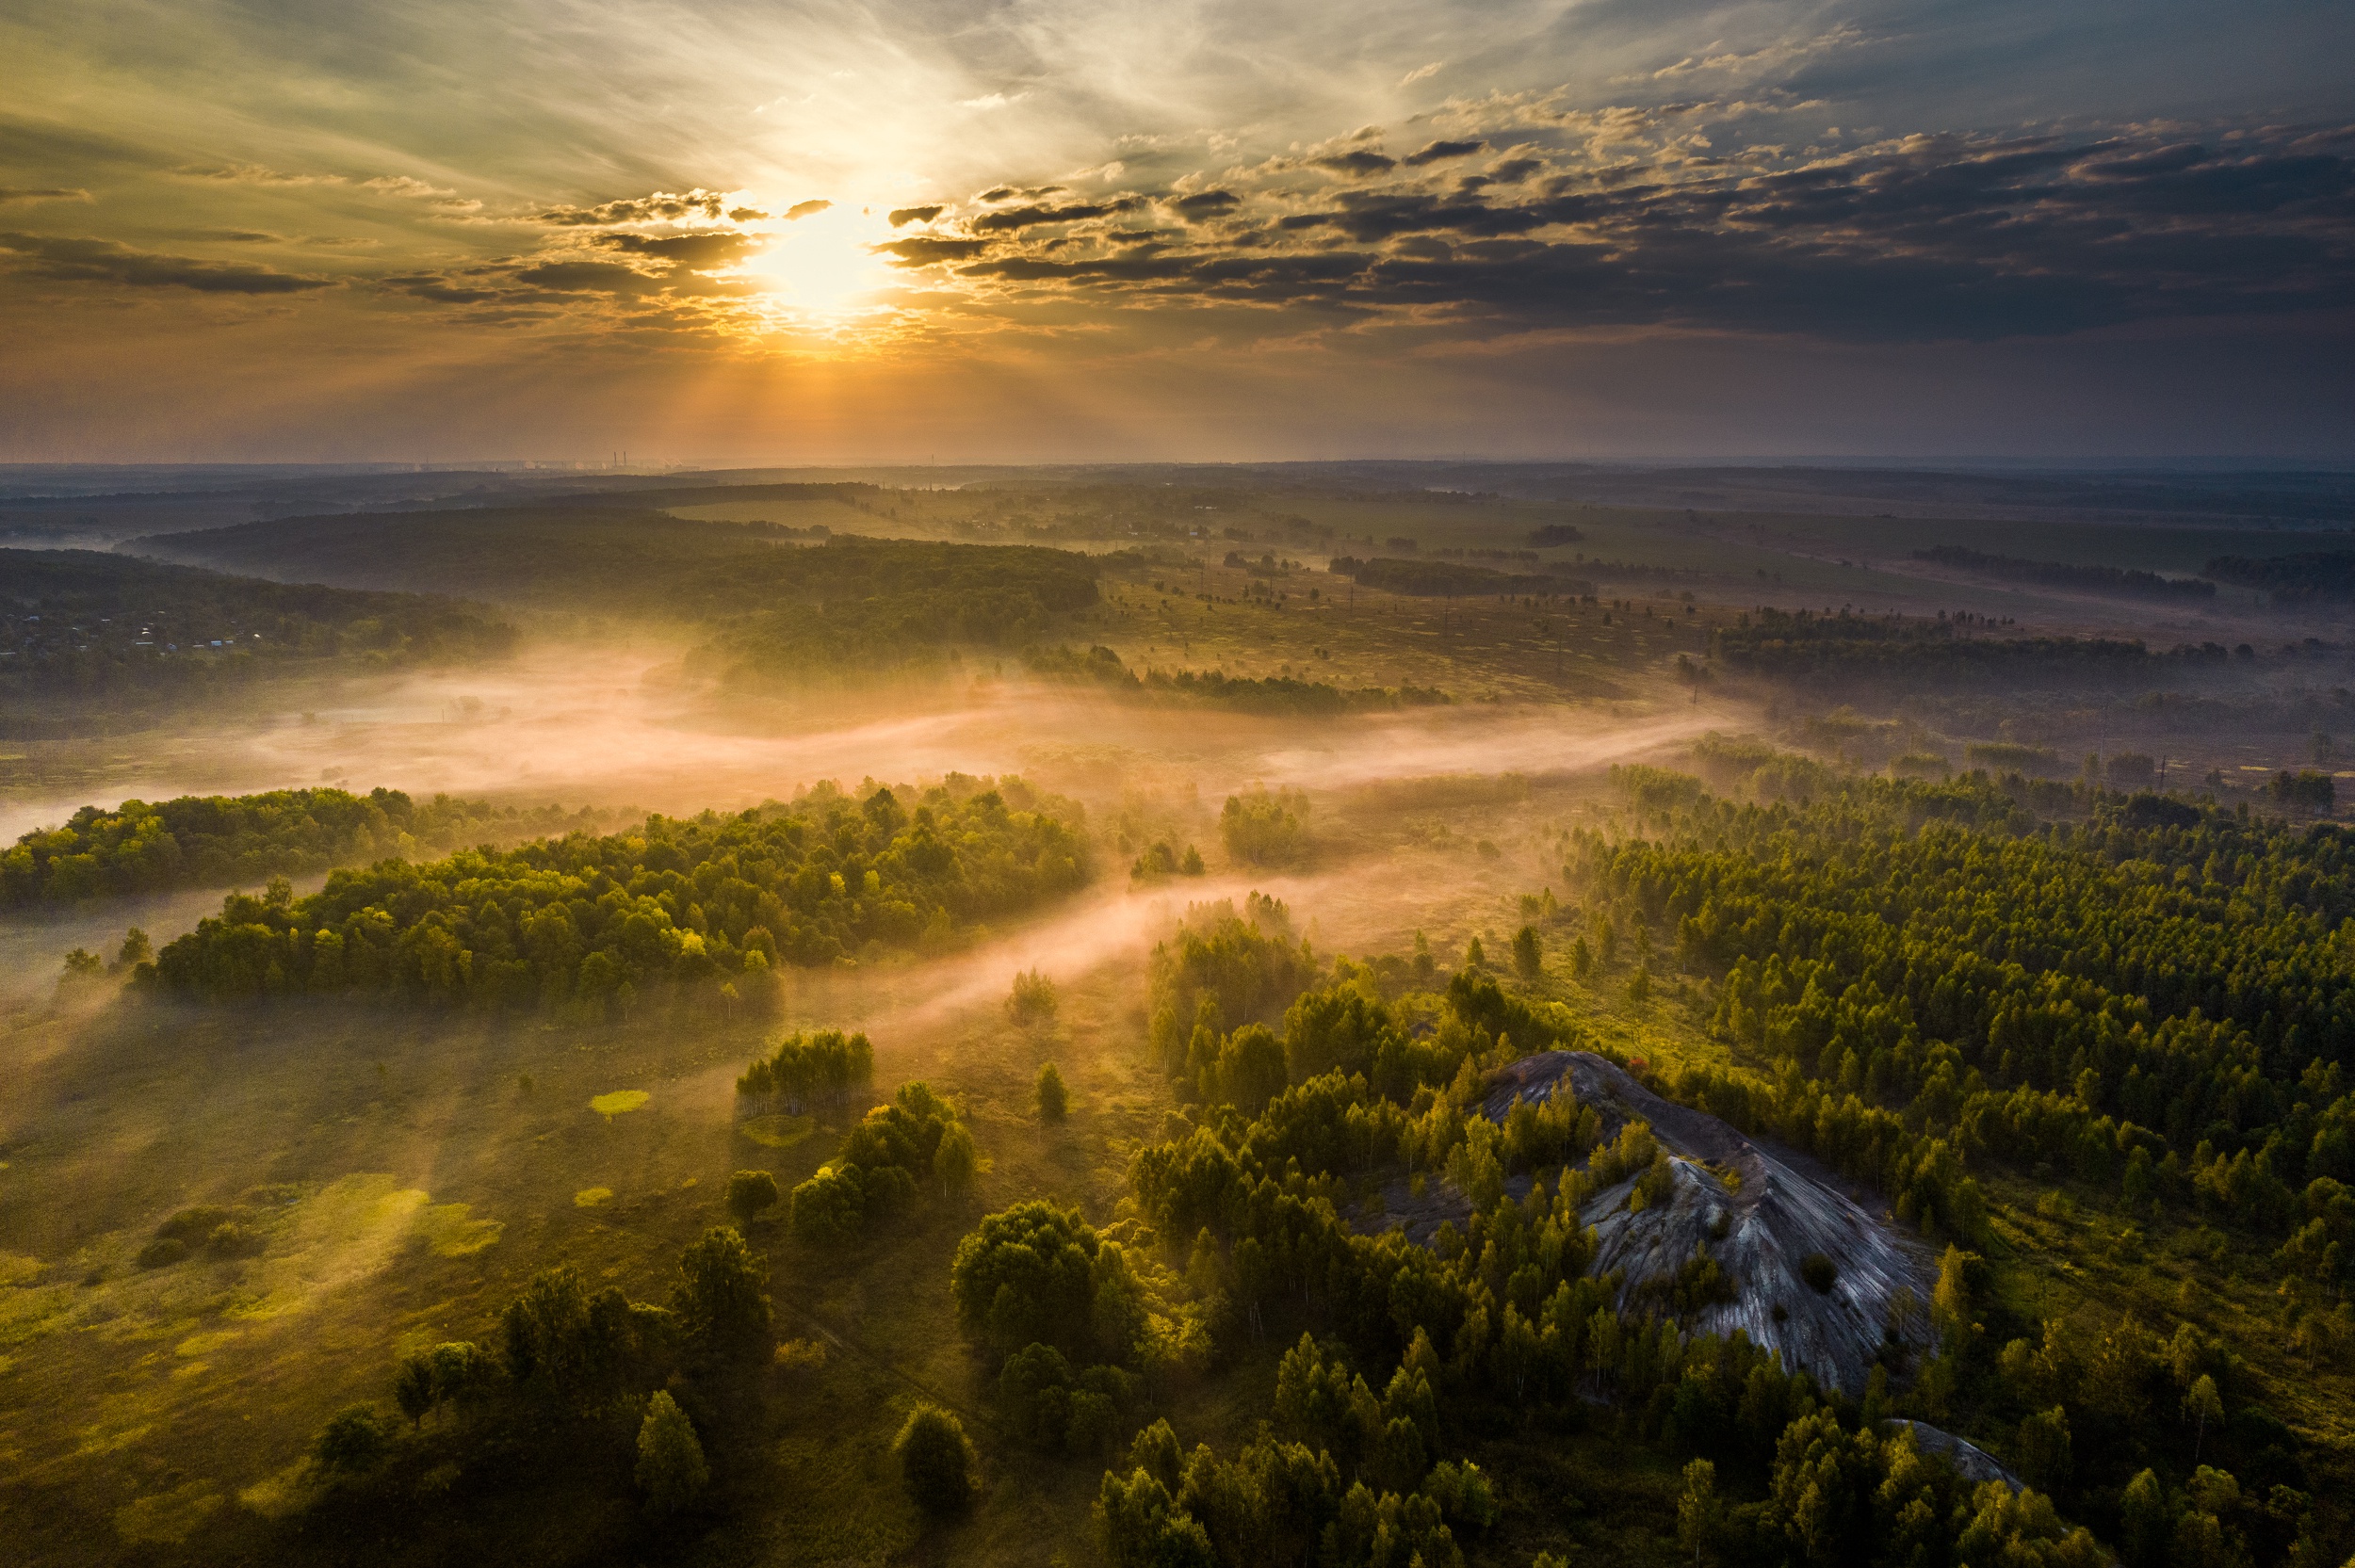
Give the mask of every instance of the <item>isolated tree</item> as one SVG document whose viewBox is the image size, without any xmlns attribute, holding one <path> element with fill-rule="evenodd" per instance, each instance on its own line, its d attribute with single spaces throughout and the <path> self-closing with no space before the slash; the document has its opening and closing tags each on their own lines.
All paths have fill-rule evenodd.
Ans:
<svg viewBox="0 0 2355 1568">
<path fill-rule="evenodd" d="M 690 1421 L 667 1390 L 653 1394 L 638 1433 L 635 1479 L 645 1495 L 649 1512 L 665 1517 L 692 1504 L 708 1483 L 708 1470 L 704 1451 Z"/>
<path fill-rule="evenodd" d="M 1036 1079 L 1036 1103 L 1040 1120 L 1049 1123 L 1060 1123 L 1065 1119 L 1068 1107 L 1067 1091 L 1058 1068 L 1052 1062 L 1042 1065 Z"/>
<path fill-rule="evenodd" d="M 748 1228 L 757 1217 L 775 1206 L 780 1201 L 779 1189 L 773 1175 L 766 1171 L 739 1171 L 731 1175 L 726 1191 L 726 1205 L 741 1226 Z"/>
<path fill-rule="evenodd" d="M 150 939 L 140 928 L 131 927 L 127 930 L 112 966 L 114 970 L 126 972 L 135 970 L 139 964 L 153 962 L 154 952 Z"/>
<path fill-rule="evenodd" d="M 437 1401 L 433 1365 L 430 1356 L 421 1354 L 405 1357 L 398 1367 L 395 1380 L 396 1400 L 402 1413 L 413 1421 L 413 1427 L 419 1426 Z"/>
<path fill-rule="evenodd" d="M 971 1189 L 978 1173 L 978 1154 L 971 1135 L 960 1122 L 945 1129 L 934 1156 L 934 1172 L 940 1183 L 944 1197 L 958 1196 Z"/>
<path fill-rule="evenodd" d="M 382 1462 L 389 1451 L 393 1440 L 373 1405 L 356 1404 L 342 1409 L 323 1426 L 314 1440 L 311 1456 L 319 1467 L 330 1474 L 358 1474 L 370 1469 Z"/>
<path fill-rule="evenodd" d="M 975 1453 L 957 1416 L 932 1405 L 919 1405 L 908 1417 L 894 1445 L 907 1495 L 921 1509 L 939 1515 L 960 1511 L 970 1501 L 974 1489 Z"/>
<path fill-rule="evenodd" d="M 1018 1026 L 1031 1026 L 1049 1022 L 1058 1010 L 1058 994 L 1052 979 L 1034 968 L 1015 976 L 1006 1007 L 1009 1018 Z"/>
<path fill-rule="evenodd" d="M 680 1260 L 679 1278 L 673 1289 L 673 1305 L 690 1340 L 712 1351 L 734 1356 L 749 1356 L 761 1351 L 772 1319 L 761 1259 L 747 1247 L 740 1234 L 731 1227 L 715 1227 L 688 1248 Z"/>
<path fill-rule="evenodd" d="M 2212 1422 L 2221 1420 L 2223 1414 L 2221 1399 L 2213 1378 L 2203 1373 L 2194 1382 L 2184 1399 L 2184 1414 L 2195 1423 L 2195 1443 L 2194 1463 L 2198 1463 L 2206 1426 Z"/>
<path fill-rule="evenodd" d="M 1542 974 L 1542 950 L 1539 935 L 1534 925 L 1523 925 L 1513 939 L 1513 957 L 1516 972 L 1524 982 L 1535 982 Z"/>
</svg>

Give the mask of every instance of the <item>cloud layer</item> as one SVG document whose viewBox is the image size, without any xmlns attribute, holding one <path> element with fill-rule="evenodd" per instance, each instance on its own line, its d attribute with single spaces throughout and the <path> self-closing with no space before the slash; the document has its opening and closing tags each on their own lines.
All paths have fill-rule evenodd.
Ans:
<svg viewBox="0 0 2355 1568">
<path fill-rule="evenodd" d="M 1368 364 L 1458 365 L 1448 418 L 1572 397 L 1568 356 L 1639 340 L 1668 363 L 1771 368 L 1794 350 L 1857 357 L 1876 384 L 1928 412 L 1957 395 L 1941 364 L 1954 346 L 2014 346 L 2055 365 L 2090 341 L 2169 333 L 2251 365 L 2285 343 L 2355 345 L 2355 90 L 2331 63 L 2355 49 L 2355 17 L 2332 8 L 2256 8 L 2225 37 L 2193 0 L 2152 0 L 2134 19 L 2064 15 L 2026 0 L 1986 0 L 1962 21 L 1932 0 L 1722 1 L 1178 0 L 1144 10 L 1062 0 L 979 11 L 943 0 L 692 0 L 661 8 L 576 0 L 438 0 L 289 20 L 236 0 L 110 0 L 0 24 L 26 89 L 0 116 L 0 328 L 26 342 L 26 375 L 95 374 L 114 345 L 151 372 L 124 396 L 165 396 L 155 356 L 199 335 L 217 366 L 264 341 L 215 331 L 269 318 L 319 363 L 374 366 L 364 400 L 455 364 L 495 364 L 522 396 L 577 397 L 581 366 L 650 356 L 712 372 L 760 362 L 882 365 L 915 380 L 987 362 L 1016 368 L 1032 394 L 1124 364 L 1140 390 L 1178 359 L 1263 385 L 1308 440 L 1316 406 L 1356 407 Z M 2128 380 L 2113 406 L 2211 426 Z M 1398 407 L 1438 396 L 1426 376 L 1396 378 Z"/>
</svg>

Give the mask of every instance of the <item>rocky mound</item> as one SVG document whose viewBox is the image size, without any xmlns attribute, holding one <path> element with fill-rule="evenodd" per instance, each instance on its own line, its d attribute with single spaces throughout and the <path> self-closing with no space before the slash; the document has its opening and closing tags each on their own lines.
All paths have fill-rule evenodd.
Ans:
<svg viewBox="0 0 2355 1568">
<path fill-rule="evenodd" d="M 1555 1051 L 1524 1058 L 1500 1071 L 1483 1108 L 1501 1123 L 1516 1097 L 1543 1102 L 1567 1085 L 1582 1106 L 1592 1106 L 1612 1136 L 1630 1120 L 1644 1120 L 1671 1161 L 1675 1184 L 1669 1201 L 1629 1212 L 1633 1178 L 1598 1193 L 1581 1212 L 1598 1235 L 1597 1274 L 1620 1273 L 1622 1303 L 1671 1282 L 1705 1248 L 1733 1283 L 1733 1300 L 1703 1306 L 1690 1319 L 1693 1330 L 1726 1335 L 1740 1328 L 1754 1342 L 1779 1351 L 1785 1366 L 1854 1394 L 1860 1393 L 1892 1322 L 1917 1344 L 1927 1343 L 1927 1309 L 1936 1269 L 1927 1248 L 1844 1194 L 1833 1174 L 1805 1156 L 1751 1139 L 1718 1118 L 1660 1098 L 1617 1066 L 1590 1053 Z M 1892 1313 L 1901 1291 L 1910 1293 L 1911 1311 Z"/>
</svg>

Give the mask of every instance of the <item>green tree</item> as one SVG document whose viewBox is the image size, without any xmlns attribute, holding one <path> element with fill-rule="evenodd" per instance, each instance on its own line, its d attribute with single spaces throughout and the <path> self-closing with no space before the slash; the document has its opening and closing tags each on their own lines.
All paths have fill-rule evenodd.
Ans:
<svg viewBox="0 0 2355 1568">
<path fill-rule="evenodd" d="M 1679 1546 L 1691 1551 L 1697 1567 L 1702 1562 L 1704 1551 L 1713 1553 L 1722 1527 L 1723 1505 L 1717 1500 L 1715 1466 L 1707 1460 L 1696 1459 L 1687 1463 L 1682 1472 L 1683 1484 L 1677 1506 Z"/>
<path fill-rule="evenodd" d="M 1540 937 L 1535 926 L 1525 924 L 1517 932 L 1513 940 L 1513 959 L 1516 972 L 1525 983 L 1535 982 L 1542 975 L 1542 950 Z"/>
<path fill-rule="evenodd" d="M 2050 1495 L 2070 1483 L 2073 1471 L 2071 1436 L 2065 1408 L 2056 1404 L 2047 1411 L 2032 1414 L 2022 1422 L 2019 1432 L 2018 1452 L 2021 1472 L 2032 1486 Z"/>
<path fill-rule="evenodd" d="M 945 1128 L 934 1156 L 934 1172 L 941 1185 L 944 1197 L 961 1196 L 971 1189 L 978 1175 L 978 1154 L 971 1135 L 961 1122 Z"/>
<path fill-rule="evenodd" d="M 715 1227 L 688 1248 L 680 1260 L 679 1278 L 673 1287 L 673 1305 L 690 1342 L 719 1354 L 750 1358 L 763 1351 L 771 1320 L 771 1306 L 765 1286 L 764 1261 L 749 1249 L 740 1234 L 731 1227 Z"/>
<path fill-rule="evenodd" d="M 658 1390 L 651 1398 L 638 1433 L 635 1479 L 645 1495 L 648 1511 L 658 1516 L 667 1516 L 690 1506 L 706 1487 L 709 1478 L 705 1453 L 690 1420 L 667 1391 Z"/>
<path fill-rule="evenodd" d="M 2184 1400 L 2184 1414 L 2195 1424 L 2195 1441 L 2194 1463 L 2198 1463 L 2206 1426 L 2222 1419 L 2224 1409 L 2213 1377 L 2203 1373 L 2195 1381 Z"/>
<path fill-rule="evenodd" d="M 2171 1531 L 2171 1522 L 2163 1487 L 2152 1470 L 2145 1469 L 2136 1476 L 2122 1493 L 2120 1504 L 2120 1546 L 2127 1568 L 2159 1568 L 2165 1562 Z"/>
<path fill-rule="evenodd" d="M 1309 811 L 1306 793 L 1286 788 L 1273 793 L 1257 787 L 1248 794 L 1227 798 L 1222 812 L 1219 831 L 1230 857 L 1238 862 L 1260 866 L 1289 865 L 1305 856 L 1308 844 L 1304 821 Z"/>
<path fill-rule="evenodd" d="M 1066 1117 L 1068 1106 L 1067 1091 L 1059 1070 L 1053 1062 L 1042 1064 L 1037 1075 L 1035 1091 L 1038 1115 L 1043 1123 L 1055 1123 L 1063 1122 Z"/>
<path fill-rule="evenodd" d="M 726 1206 L 742 1227 L 749 1228 L 756 1218 L 776 1206 L 780 1200 L 780 1192 L 772 1173 L 766 1171 L 739 1171 L 730 1175 L 725 1197 Z"/>
<path fill-rule="evenodd" d="M 373 1405 L 356 1404 L 343 1408 L 321 1428 L 312 1445 L 312 1457 L 320 1469 L 332 1475 L 359 1474 L 373 1468 L 386 1457 L 392 1446 L 392 1437 Z"/>
<path fill-rule="evenodd" d="M 960 1242 L 951 1268 L 951 1290 L 964 1324 L 1009 1351 L 1033 1342 L 1050 1344 L 1070 1354 L 1089 1349 L 1096 1291 L 1096 1263 L 1104 1244 L 1077 1211 L 1034 1199 L 988 1216 Z"/>
<path fill-rule="evenodd" d="M 140 928 L 131 927 L 127 930 L 112 966 L 114 970 L 123 972 L 135 971 L 138 965 L 153 962 L 154 952 L 150 939 Z"/>
<path fill-rule="evenodd" d="M 1050 978 L 1034 968 L 1015 975 L 1006 1005 L 1008 1017 L 1019 1026 L 1031 1026 L 1051 1021 L 1057 1013 L 1059 1003 L 1056 987 Z"/>
<path fill-rule="evenodd" d="M 437 1401 L 433 1365 L 429 1354 L 405 1357 L 398 1367 L 395 1380 L 396 1400 L 401 1412 L 413 1421 L 413 1426 L 419 1426 Z"/>
<path fill-rule="evenodd" d="M 910 1414 L 895 1441 L 894 1451 L 900 1462 L 903 1485 L 912 1501 L 930 1513 L 944 1514 L 961 1511 L 970 1500 L 974 1491 L 975 1453 L 957 1416 L 932 1405 L 919 1405 Z"/>
</svg>

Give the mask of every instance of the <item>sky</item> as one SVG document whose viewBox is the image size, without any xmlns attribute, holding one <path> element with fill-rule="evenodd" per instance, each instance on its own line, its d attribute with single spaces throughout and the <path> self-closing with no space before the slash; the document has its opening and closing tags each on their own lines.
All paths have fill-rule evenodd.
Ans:
<svg viewBox="0 0 2355 1568">
<path fill-rule="evenodd" d="M 1421 457 L 2234 456 L 2355 461 L 2355 9 L 2338 0 L 81 0 L 0 2 L 0 461 L 563 460 L 721 463 Z"/>
</svg>

